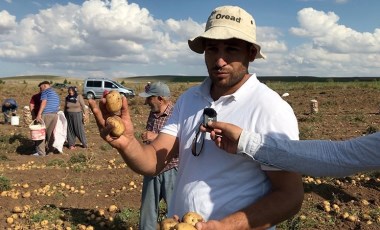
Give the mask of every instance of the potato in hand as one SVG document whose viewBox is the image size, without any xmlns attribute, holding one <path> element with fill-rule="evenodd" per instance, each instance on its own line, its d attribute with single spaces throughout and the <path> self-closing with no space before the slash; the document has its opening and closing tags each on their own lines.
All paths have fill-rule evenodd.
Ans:
<svg viewBox="0 0 380 230">
<path fill-rule="evenodd" d="M 202 216 L 199 214 L 195 212 L 187 212 L 182 218 L 182 222 L 190 224 L 194 226 L 198 222 L 202 222 L 204 220 Z"/>
<path fill-rule="evenodd" d="M 175 225 L 177 225 L 179 222 L 173 218 L 167 218 L 163 220 L 160 223 L 160 230 L 173 230 Z"/>
<path fill-rule="evenodd" d="M 174 226 L 173 230 L 196 230 L 196 228 L 192 225 L 188 223 L 181 222 Z"/>
<path fill-rule="evenodd" d="M 125 126 L 122 120 L 119 116 L 113 116 L 108 118 L 107 117 L 106 123 L 107 125 L 111 125 L 112 129 L 111 132 L 111 136 L 118 138 L 119 137 L 123 134 L 125 130 Z"/>
<path fill-rule="evenodd" d="M 195 226 L 197 222 L 202 222 L 204 221 L 203 217 L 199 214 L 195 212 L 188 212 L 182 216 L 182 222 L 178 222 L 176 219 L 172 218 L 167 218 L 161 221 L 160 224 L 160 230 L 196 230 Z"/>
<path fill-rule="evenodd" d="M 115 90 L 113 90 L 111 91 L 105 95 L 106 101 L 106 108 L 110 113 L 114 113 L 114 114 L 120 111 L 122 106 L 122 98 L 121 94 L 117 91 Z"/>
</svg>

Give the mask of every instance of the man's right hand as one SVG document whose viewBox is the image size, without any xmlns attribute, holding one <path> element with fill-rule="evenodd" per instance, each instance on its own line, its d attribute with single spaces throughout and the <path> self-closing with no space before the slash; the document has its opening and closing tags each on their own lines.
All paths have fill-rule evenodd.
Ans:
<svg viewBox="0 0 380 230">
<path fill-rule="evenodd" d="M 112 127 L 106 124 L 107 118 L 115 115 L 107 111 L 106 106 L 106 100 L 107 99 L 103 98 L 99 100 L 99 105 L 97 105 L 96 101 L 92 99 L 88 100 L 90 108 L 94 115 L 100 134 L 100 136 L 112 146 L 120 150 L 123 146 L 127 145 L 131 140 L 135 138 L 134 133 L 133 125 L 129 113 L 127 99 L 124 97 L 122 97 L 122 103 L 121 114 L 120 116 L 123 122 L 125 127 L 125 131 L 123 135 L 118 138 L 111 136 L 110 134 Z"/>
<path fill-rule="evenodd" d="M 38 114 L 36 117 L 36 120 L 40 123 L 42 123 L 43 122 L 42 115 Z"/>
</svg>

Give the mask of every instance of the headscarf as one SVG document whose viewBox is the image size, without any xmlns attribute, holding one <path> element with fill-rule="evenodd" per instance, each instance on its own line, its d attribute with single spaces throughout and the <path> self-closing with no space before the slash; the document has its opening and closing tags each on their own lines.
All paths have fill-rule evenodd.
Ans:
<svg viewBox="0 0 380 230">
<path fill-rule="evenodd" d="M 77 102 L 77 95 L 78 97 L 77 91 L 77 87 L 74 86 L 70 86 L 68 89 L 68 91 L 72 90 L 74 93 L 75 94 L 71 96 L 69 93 L 66 97 L 66 101 L 68 102 L 75 103 Z"/>
</svg>

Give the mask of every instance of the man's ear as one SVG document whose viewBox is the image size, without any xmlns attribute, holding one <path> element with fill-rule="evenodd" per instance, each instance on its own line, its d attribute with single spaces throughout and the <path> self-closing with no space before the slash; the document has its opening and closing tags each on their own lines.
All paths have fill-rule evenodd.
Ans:
<svg viewBox="0 0 380 230">
<path fill-rule="evenodd" d="M 249 60 L 250 62 L 254 61 L 257 53 L 257 50 L 254 45 L 252 45 L 250 46 L 249 55 Z"/>
</svg>

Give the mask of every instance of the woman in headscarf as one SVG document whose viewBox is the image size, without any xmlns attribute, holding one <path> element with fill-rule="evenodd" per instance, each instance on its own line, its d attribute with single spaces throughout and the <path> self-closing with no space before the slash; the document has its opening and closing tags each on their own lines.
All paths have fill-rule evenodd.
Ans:
<svg viewBox="0 0 380 230">
<path fill-rule="evenodd" d="M 87 148 L 87 143 L 84 126 L 84 122 L 86 107 L 83 97 L 77 91 L 77 87 L 73 86 L 68 88 L 68 94 L 65 99 L 65 108 L 64 110 L 67 121 L 67 136 L 68 148 L 71 150 L 75 149 L 75 144 L 77 136 L 82 144 L 83 148 Z"/>
</svg>

